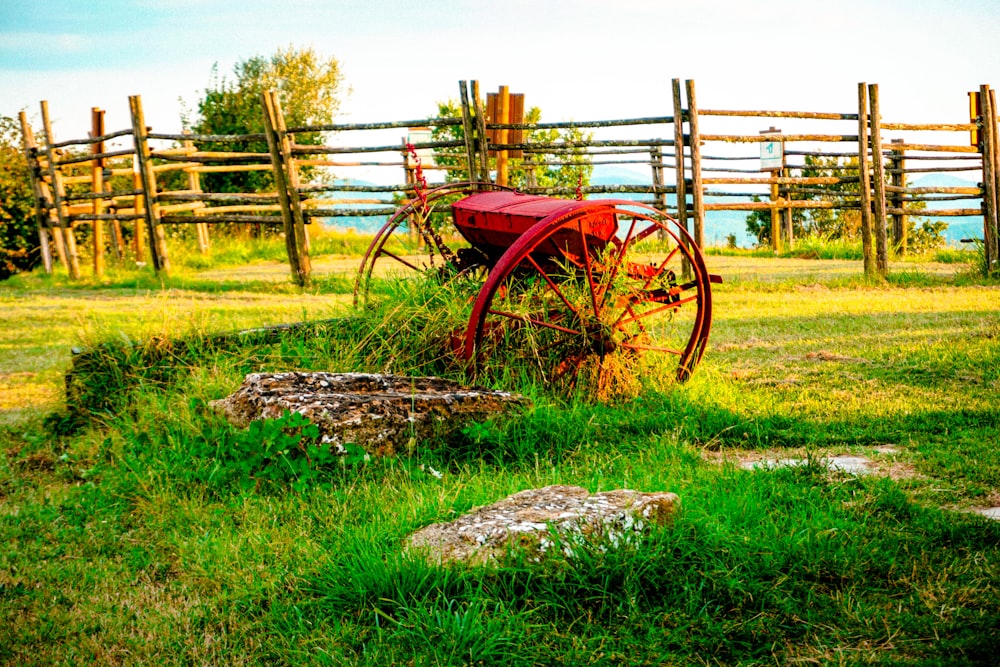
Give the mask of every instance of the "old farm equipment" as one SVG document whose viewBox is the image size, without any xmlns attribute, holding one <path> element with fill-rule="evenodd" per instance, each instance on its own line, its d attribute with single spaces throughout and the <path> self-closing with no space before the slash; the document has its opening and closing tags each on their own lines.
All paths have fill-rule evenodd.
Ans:
<svg viewBox="0 0 1000 667">
<path fill-rule="evenodd" d="M 355 289 L 355 301 L 365 297 L 373 274 L 434 271 L 447 276 L 464 276 L 480 283 L 466 328 L 453 336 L 455 351 L 475 367 L 495 349 L 499 337 L 519 336 L 514 345 L 525 346 L 557 362 L 551 367 L 556 374 L 575 373 L 589 360 L 603 364 L 608 355 L 654 353 L 676 358 L 676 378 L 686 381 L 701 359 L 710 331 L 712 309 L 711 283 L 721 281 L 708 273 L 702 253 L 685 229 L 669 216 L 653 208 L 627 200 L 569 200 L 523 194 L 494 185 L 468 183 L 431 189 L 398 209 L 377 234 L 364 256 Z M 405 249 L 404 242 L 418 234 L 423 243 L 420 252 Z"/>
</svg>

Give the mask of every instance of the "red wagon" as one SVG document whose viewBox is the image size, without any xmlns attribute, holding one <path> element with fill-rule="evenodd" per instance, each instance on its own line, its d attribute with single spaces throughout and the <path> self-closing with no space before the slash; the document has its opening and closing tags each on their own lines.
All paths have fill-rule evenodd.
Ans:
<svg viewBox="0 0 1000 667">
<path fill-rule="evenodd" d="M 355 289 L 356 301 L 366 296 L 373 272 L 436 270 L 451 275 L 473 276 L 483 282 L 455 351 L 475 365 L 488 353 L 498 332 L 517 332 L 525 346 L 559 357 L 559 373 L 578 369 L 590 358 L 602 363 L 608 355 L 650 352 L 676 357 L 676 378 L 686 381 L 702 357 L 711 327 L 711 283 L 722 281 L 707 272 L 703 255 L 686 230 L 671 217 L 654 208 L 631 201 L 607 199 L 578 201 L 527 195 L 486 183 L 442 186 L 401 207 L 377 233 L 362 262 Z M 405 250 L 402 242 L 413 230 L 423 238 L 423 249 L 419 254 Z M 444 223 L 432 213 L 449 211 Z"/>
</svg>

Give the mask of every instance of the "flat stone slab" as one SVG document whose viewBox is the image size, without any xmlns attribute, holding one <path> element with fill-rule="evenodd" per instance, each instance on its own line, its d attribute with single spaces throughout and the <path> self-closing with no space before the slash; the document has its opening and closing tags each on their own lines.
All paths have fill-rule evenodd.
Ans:
<svg viewBox="0 0 1000 667">
<path fill-rule="evenodd" d="M 646 532 L 650 526 L 669 524 L 679 508 L 679 496 L 669 492 L 641 492 L 625 489 L 592 494 L 582 487 L 557 485 L 518 492 L 494 504 L 479 508 L 451 522 L 430 525 L 410 535 L 405 544 L 407 551 L 422 553 L 433 563 L 465 562 L 472 564 L 493 564 L 513 548 L 524 548 L 530 558 L 538 558 L 558 545 L 552 531 L 559 535 L 559 546 L 565 555 L 572 556 L 574 547 L 585 541 L 608 549 L 632 542 Z"/>
<path fill-rule="evenodd" d="M 872 474 L 872 461 L 862 456 L 840 455 L 821 459 L 822 464 L 830 471 L 856 475 L 863 475 Z M 802 458 L 784 458 L 780 459 L 765 459 L 741 463 L 741 467 L 748 470 L 771 469 L 807 465 L 808 459 Z"/>
<path fill-rule="evenodd" d="M 975 512 L 990 519 L 996 520 L 1000 521 L 1000 507 L 994 507 L 990 508 L 978 509 Z"/>
<path fill-rule="evenodd" d="M 417 441 L 444 437 L 471 422 L 482 421 L 493 414 L 529 404 L 527 399 L 512 393 L 465 386 L 437 377 L 409 377 L 381 374 L 315 372 L 250 373 L 236 392 L 210 404 L 236 426 L 245 427 L 255 420 L 280 418 L 286 410 L 302 414 L 318 427 L 324 443 L 331 443 L 342 449 L 345 444 L 353 443 L 372 455 L 383 456 L 403 452 Z"/>
</svg>

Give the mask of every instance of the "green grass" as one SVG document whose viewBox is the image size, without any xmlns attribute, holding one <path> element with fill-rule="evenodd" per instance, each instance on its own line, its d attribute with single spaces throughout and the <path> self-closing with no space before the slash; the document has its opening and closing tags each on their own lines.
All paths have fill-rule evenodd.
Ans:
<svg viewBox="0 0 1000 667">
<path fill-rule="evenodd" d="M 586 392 L 560 394 L 513 357 L 495 358 L 479 380 L 529 394 L 534 407 L 468 428 L 445 443 L 419 443 L 411 457 L 280 469 L 281 451 L 295 452 L 276 425 L 242 432 L 215 415 L 207 403 L 233 391 L 245 372 L 299 369 L 390 371 L 464 376 L 440 346 L 467 305 L 455 290 L 428 290 L 415 282 L 380 286 L 381 305 L 359 312 L 350 308 L 351 260 L 320 276 L 317 286 L 302 291 L 289 285 L 286 266 L 261 264 L 245 284 L 235 269 L 182 270 L 163 287 L 119 277 L 83 285 L 30 274 L 0 286 L 5 318 L 0 333 L 0 537 L 0 665 L 134 664 L 499 665 L 745 665 L 762 664 L 995 665 L 1000 649 L 1000 524 L 964 510 L 1000 504 L 1000 408 L 1000 312 L 996 285 L 935 264 L 898 264 L 887 284 L 861 278 L 859 262 L 718 256 L 708 265 L 727 279 L 715 289 L 715 317 L 709 351 L 689 384 L 676 385 L 655 358 L 642 368 L 642 391 L 631 401 L 594 402 Z M 683 507 L 673 526 L 655 529 L 640 544 L 618 550 L 595 549 L 533 565 L 514 559 L 497 568 L 433 567 L 402 552 L 401 542 L 411 531 L 522 489 L 554 483 L 679 493 Z M 61 381 L 74 345 L 99 351 L 83 392 L 104 399 L 81 431 L 62 418 Z M 854 477 L 827 472 L 819 460 L 837 453 L 865 454 L 895 474 Z M 303 319 L 335 321 L 234 343 L 216 332 Z M 802 456 L 807 465 L 752 472 L 739 463 L 758 456 Z"/>
</svg>

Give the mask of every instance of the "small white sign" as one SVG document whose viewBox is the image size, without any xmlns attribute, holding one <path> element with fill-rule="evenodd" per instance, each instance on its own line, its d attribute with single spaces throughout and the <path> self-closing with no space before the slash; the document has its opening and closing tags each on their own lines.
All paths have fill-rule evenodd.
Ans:
<svg viewBox="0 0 1000 667">
<path fill-rule="evenodd" d="M 777 138 L 773 139 L 768 138 L 760 143 L 760 171 L 771 171 L 783 169 L 783 142 Z M 770 133 L 761 133 L 765 135 Z"/>
</svg>

